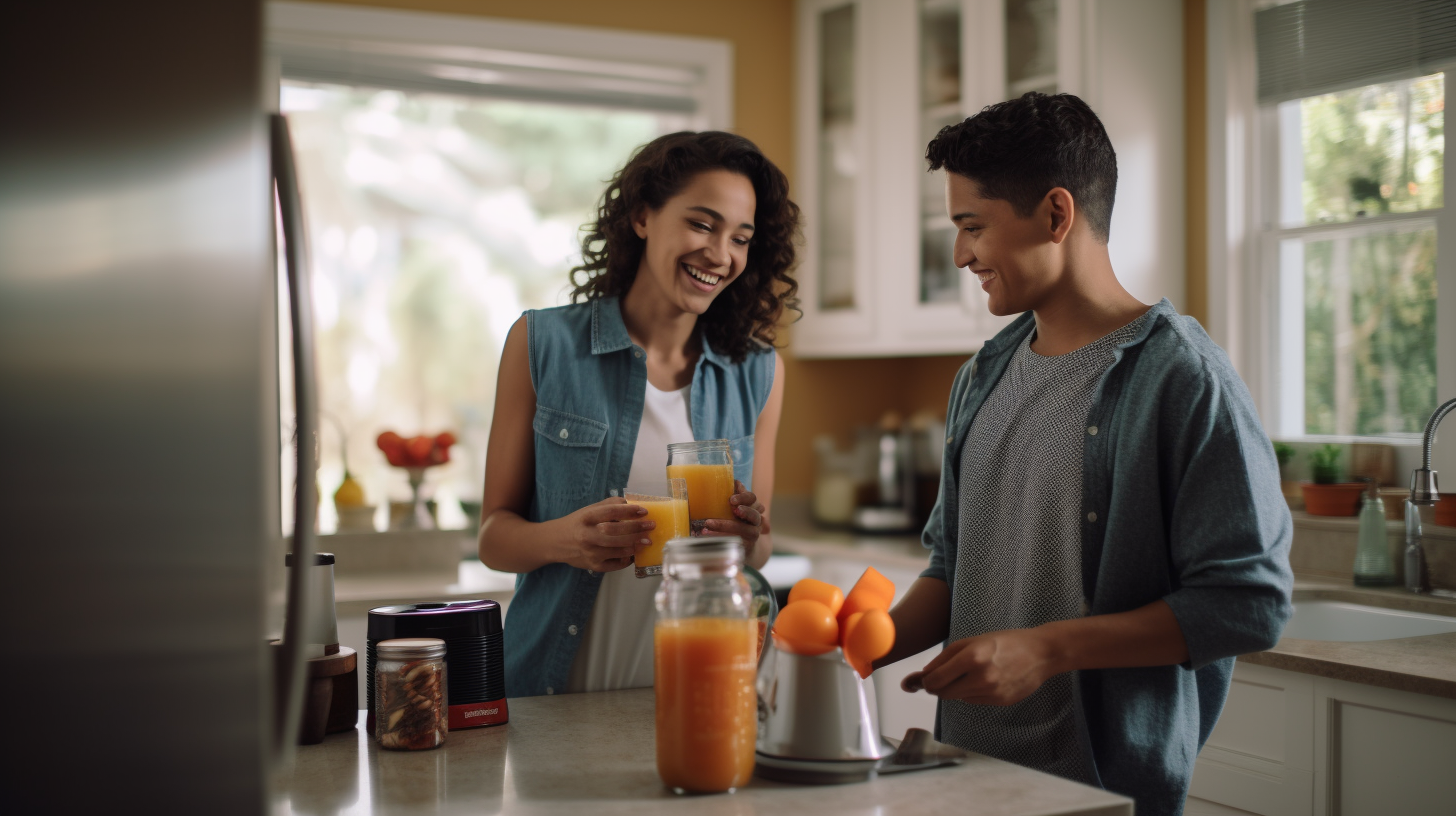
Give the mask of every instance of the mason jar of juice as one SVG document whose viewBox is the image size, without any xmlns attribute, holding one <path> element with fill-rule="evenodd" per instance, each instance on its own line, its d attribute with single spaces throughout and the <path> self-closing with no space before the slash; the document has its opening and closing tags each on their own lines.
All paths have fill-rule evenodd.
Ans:
<svg viewBox="0 0 1456 816">
<path fill-rule="evenodd" d="M 641 578 L 661 574 L 666 542 L 674 538 L 690 536 L 688 502 L 686 484 L 682 478 L 667 479 L 667 489 L 660 494 L 640 493 L 616 489 L 610 491 L 612 496 L 620 496 L 629 503 L 639 505 L 648 511 L 643 520 L 655 522 L 655 527 L 646 534 L 651 544 L 636 554 L 634 560 L 636 577 Z"/>
<path fill-rule="evenodd" d="M 734 493 L 734 475 L 733 462 L 728 440 L 713 440 L 668 444 L 668 479 L 683 478 L 687 484 L 690 527 L 694 535 L 701 534 L 708 519 L 735 519 L 729 499 Z"/>
<path fill-rule="evenodd" d="M 673 539 L 666 547 L 663 582 L 656 595 L 657 619 L 654 632 L 654 684 L 656 696 L 656 751 L 658 772 L 664 783 L 676 793 L 730 792 L 747 783 L 753 771 L 757 730 L 756 671 L 757 622 L 750 617 L 753 593 L 742 571 L 744 554 L 742 539 L 734 536 Z"/>
</svg>

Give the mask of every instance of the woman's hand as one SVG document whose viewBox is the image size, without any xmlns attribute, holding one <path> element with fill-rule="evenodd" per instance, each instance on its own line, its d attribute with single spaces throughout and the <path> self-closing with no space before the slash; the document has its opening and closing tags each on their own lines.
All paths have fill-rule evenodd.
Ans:
<svg viewBox="0 0 1456 816">
<path fill-rule="evenodd" d="M 764 516 L 765 507 L 755 494 L 749 491 L 741 481 L 735 480 L 734 485 L 735 494 L 730 497 L 730 505 L 736 518 L 731 520 L 725 519 L 706 519 L 703 535 L 732 535 L 741 537 L 744 543 L 745 553 L 751 553 L 761 535 L 769 532 L 767 521 Z"/>
<path fill-rule="evenodd" d="M 655 522 L 640 519 L 647 514 L 646 508 L 628 503 L 623 498 L 613 497 L 580 509 L 562 519 L 567 530 L 569 552 L 563 561 L 571 566 L 598 572 L 609 572 L 621 569 L 631 564 L 635 554 L 650 543 L 645 533 L 655 528 Z"/>
</svg>

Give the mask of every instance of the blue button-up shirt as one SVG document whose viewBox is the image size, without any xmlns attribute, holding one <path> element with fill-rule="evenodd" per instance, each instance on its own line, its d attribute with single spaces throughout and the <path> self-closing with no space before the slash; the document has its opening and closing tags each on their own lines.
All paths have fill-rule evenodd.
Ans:
<svg viewBox="0 0 1456 816">
<path fill-rule="evenodd" d="M 626 486 L 644 406 L 647 372 L 644 351 L 629 338 L 617 298 L 603 298 L 576 305 L 527 312 L 529 366 L 537 403 L 533 424 L 536 480 L 527 519 L 536 523 L 559 518 L 607 497 L 609 488 Z M 532 696 L 563 691 L 600 587 L 602 574 L 556 562 L 519 576 L 504 624 L 506 691 L 510 697 Z M 729 439 L 736 477 L 751 489 L 756 423 L 772 388 L 776 355 L 764 346 L 737 363 L 713 350 L 706 341 L 694 371 L 690 395 L 690 420 L 696 440 Z"/>
<path fill-rule="evenodd" d="M 1108 790 L 1135 797 L 1139 814 L 1180 814 L 1196 756 L 1211 731 L 1227 696 L 1235 655 L 1272 648 L 1291 613 L 1292 575 L 1288 560 L 1293 524 L 1280 491 L 1277 462 L 1246 388 L 1226 356 L 1192 318 L 1180 316 L 1166 299 L 1154 306 L 1143 332 L 1118 348 L 1094 395 L 1083 453 L 1083 490 L 1079 500 L 1082 523 L 1082 585 L 1091 615 L 1131 611 L 1161 598 L 1173 609 L 1191 658 L 1182 666 L 1080 671 L 1081 694 L 1098 774 Z M 1029 312 L 1003 330 L 960 370 L 952 386 L 940 494 L 922 538 L 932 560 L 923 575 L 947 581 L 956 574 L 960 454 L 976 413 L 997 382 L 1018 344 L 1035 328 Z"/>
</svg>

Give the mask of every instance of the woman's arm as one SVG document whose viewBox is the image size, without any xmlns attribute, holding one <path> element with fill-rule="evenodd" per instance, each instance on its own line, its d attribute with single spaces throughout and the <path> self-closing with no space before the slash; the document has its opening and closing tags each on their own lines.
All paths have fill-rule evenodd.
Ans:
<svg viewBox="0 0 1456 816">
<path fill-rule="evenodd" d="M 526 320 L 523 316 L 514 324 L 506 340 L 498 373 L 496 400 L 487 453 L 481 527 L 478 539 L 480 560 L 487 566 L 500 571 L 522 573 L 553 563 L 562 563 L 606 573 L 627 566 L 635 552 L 648 542 L 642 535 L 654 523 L 635 520 L 647 510 L 614 498 L 588 506 L 560 519 L 539 523 L 526 521 L 535 481 L 533 420 L 536 408 L 536 396 L 529 369 Z"/>
</svg>

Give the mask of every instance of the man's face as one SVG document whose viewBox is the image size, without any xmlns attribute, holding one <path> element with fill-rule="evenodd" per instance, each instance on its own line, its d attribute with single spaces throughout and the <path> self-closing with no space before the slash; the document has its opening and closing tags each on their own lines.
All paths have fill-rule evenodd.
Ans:
<svg viewBox="0 0 1456 816">
<path fill-rule="evenodd" d="M 946 175 L 947 213 L 958 229 L 954 245 L 954 264 L 976 274 L 980 285 L 987 295 L 989 311 L 998 316 L 1012 315 L 1037 308 L 1055 283 L 1058 275 L 1055 259 L 1058 245 L 1053 243 L 1048 201 L 1044 200 L 1029 217 L 1019 217 L 1009 201 L 981 197 L 978 183 L 969 178 L 949 171 Z"/>
</svg>

